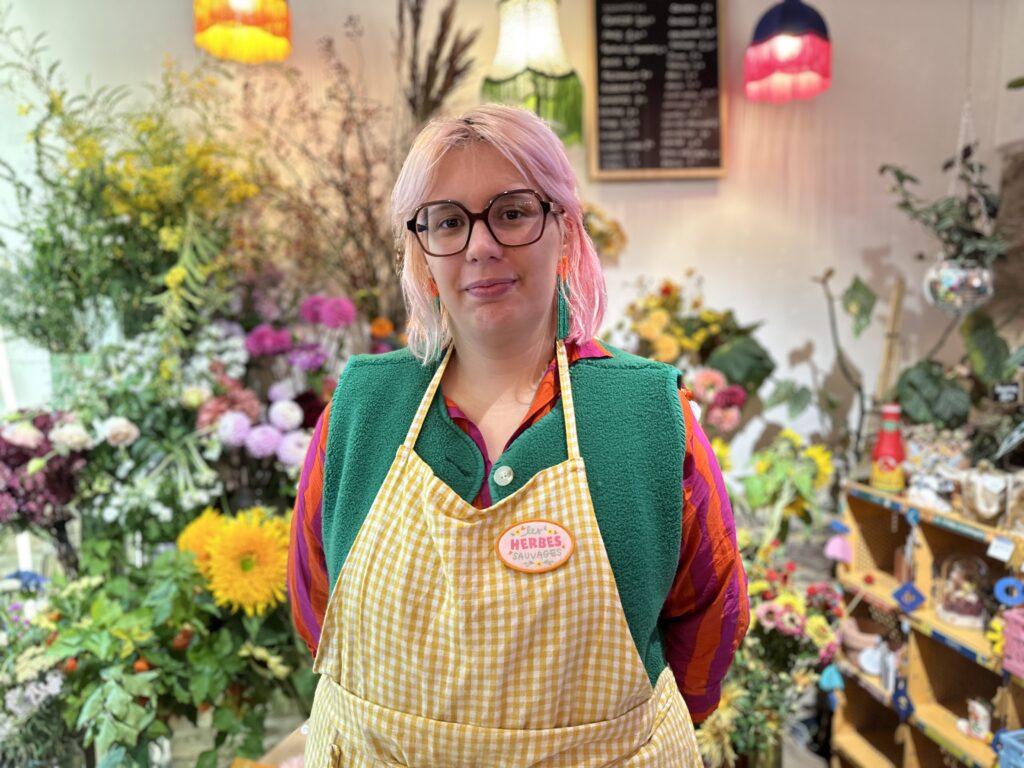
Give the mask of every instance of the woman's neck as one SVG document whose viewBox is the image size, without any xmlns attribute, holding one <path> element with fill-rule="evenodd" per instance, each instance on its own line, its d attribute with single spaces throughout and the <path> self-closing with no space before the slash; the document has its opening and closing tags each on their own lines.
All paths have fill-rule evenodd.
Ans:
<svg viewBox="0 0 1024 768">
<path fill-rule="evenodd" d="M 468 340 L 456 338 L 453 356 L 445 375 L 446 392 L 460 403 L 467 398 L 478 405 L 488 406 L 503 401 L 529 404 L 549 364 L 554 351 L 554 342 L 550 335 L 545 333 L 529 339 L 518 339 L 498 345 L 480 345 Z"/>
</svg>

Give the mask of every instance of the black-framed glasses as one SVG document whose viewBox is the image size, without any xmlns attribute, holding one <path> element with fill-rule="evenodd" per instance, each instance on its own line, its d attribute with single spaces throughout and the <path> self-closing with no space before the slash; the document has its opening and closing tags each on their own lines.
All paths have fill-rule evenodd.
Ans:
<svg viewBox="0 0 1024 768">
<path fill-rule="evenodd" d="M 503 246 L 512 247 L 531 245 L 543 236 L 548 213 L 562 211 L 556 203 L 542 199 L 536 191 L 529 189 L 517 189 L 500 193 L 491 199 L 482 211 L 474 213 L 455 200 L 427 201 L 415 210 L 413 218 L 406 222 L 407 228 L 414 233 L 424 252 L 435 257 L 451 256 L 461 252 L 468 246 L 474 224 L 479 220 L 483 221 L 496 242 Z"/>
</svg>

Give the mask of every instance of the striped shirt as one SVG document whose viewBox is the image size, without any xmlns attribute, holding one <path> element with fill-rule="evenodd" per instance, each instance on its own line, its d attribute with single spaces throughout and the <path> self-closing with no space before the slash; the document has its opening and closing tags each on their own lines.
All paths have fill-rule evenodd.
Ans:
<svg viewBox="0 0 1024 768">
<path fill-rule="evenodd" d="M 749 625 L 746 579 L 737 549 L 734 520 L 721 472 L 710 446 L 689 405 L 687 391 L 679 392 L 687 431 L 683 473 L 682 536 L 678 569 L 662 612 L 665 654 L 695 723 L 701 722 L 718 706 L 722 680 Z M 293 519 L 288 569 L 288 585 L 294 622 L 299 633 L 315 655 L 330 591 L 322 534 L 321 504 L 330 404 L 318 420 L 300 478 Z M 522 423 L 509 440 L 506 449 L 523 431 L 554 409 L 560 395 L 556 362 L 552 359 Z M 451 419 L 476 443 L 484 459 L 484 481 L 473 504 L 480 509 L 491 505 L 487 478 L 492 468 L 481 432 L 447 396 L 445 400 Z M 580 345 L 566 344 L 570 366 L 578 359 L 611 356 L 597 340 Z"/>
</svg>

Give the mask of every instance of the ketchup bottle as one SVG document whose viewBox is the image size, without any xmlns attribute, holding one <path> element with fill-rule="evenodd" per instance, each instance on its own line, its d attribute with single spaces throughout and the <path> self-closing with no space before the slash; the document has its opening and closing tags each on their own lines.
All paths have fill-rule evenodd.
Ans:
<svg viewBox="0 0 1024 768">
<path fill-rule="evenodd" d="M 881 407 L 881 426 L 872 455 L 870 485 L 880 490 L 890 492 L 901 492 L 905 487 L 905 478 L 902 466 L 905 454 L 900 428 L 900 406 L 896 404 L 886 404 Z"/>
</svg>

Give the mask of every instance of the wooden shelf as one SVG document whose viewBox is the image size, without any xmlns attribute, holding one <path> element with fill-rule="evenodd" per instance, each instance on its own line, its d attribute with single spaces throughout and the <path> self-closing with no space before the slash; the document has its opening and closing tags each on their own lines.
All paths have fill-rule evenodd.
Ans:
<svg viewBox="0 0 1024 768">
<path fill-rule="evenodd" d="M 920 608 L 909 616 L 912 625 L 918 630 L 989 670 L 1002 673 L 1001 657 L 994 656 L 990 644 L 981 630 L 953 626 L 940 620 L 932 608 Z"/>
<path fill-rule="evenodd" d="M 956 758 L 972 768 L 993 768 L 998 765 L 996 752 L 987 744 L 962 734 L 957 728 L 955 715 L 940 704 L 936 703 L 926 703 L 916 707 L 909 721 L 929 738 Z"/>
<path fill-rule="evenodd" d="M 879 729 L 861 731 L 847 730 L 835 734 L 832 741 L 833 750 L 839 753 L 850 763 L 859 768 L 895 768 L 902 765 L 902 749 L 897 749 L 893 743 L 893 735 L 891 731 Z"/>
<path fill-rule="evenodd" d="M 960 628 L 939 619 L 933 601 L 933 575 L 945 558 L 960 553 L 987 558 L 994 580 L 1002 569 L 1014 574 L 1024 562 L 1024 536 L 950 514 L 909 503 L 898 495 L 880 492 L 862 483 L 848 482 L 844 520 L 849 528 L 853 562 L 838 567 L 838 579 L 845 593 L 847 608 L 856 602 L 899 615 L 909 636 L 904 671 L 911 711 L 906 721 L 909 728 L 896 745 L 898 722 L 893 697 L 884 691 L 878 678 L 867 674 L 841 652 L 835 662 L 848 683 L 833 724 L 833 747 L 837 762 L 862 768 L 938 768 L 944 752 L 971 768 L 997 768 L 999 758 L 990 745 L 960 732 L 956 725 L 970 697 L 990 699 L 1001 686 L 1014 682 L 1007 690 L 1011 703 L 1003 725 L 1010 729 L 1021 727 L 1024 716 L 1024 681 L 1005 672 L 982 629 Z M 921 524 L 914 539 L 914 585 L 926 600 L 914 611 L 905 612 L 893 594 L 903 585 L 894 575 L 902 566 L 911 526 Z M 1006 566 L 987 555 L 987 545 L 998 537 L 1014 542 L 1013 552 Z"/>
<path fill-rule="evenodd" d="M 904 515 L 913 509 L 919 515 L 919 519 L 973 540 L 988 543 L 997 537 L 1009 538 L 1016 543 L 1014 558 L 1019 559 L 1024 558 L 1024 552 L 1021 547 L 1022 541 L 1020 537 L 1003 530 L 974 521 L 953 513 L 944 513 L 911 503 L 900 496 L 880 491 L 862 483 L 847 482 L 846 489 L 850 496 L 867 501 Z"/>
<path fill-rule="evenodd" d="M 894 576 L 883 571 L 875 571 L 852 572 L 840 575 L 839 580 L 844 589 L 854 594 L 861 594 L 865 601 L 887 611 L 897 611 L 901 609 L 893 594 L 900 586 Z M 871 576 L 871 584 L 864 580 L 864 576 Z"/>
<path fill-rule="evenodd" d="M 835 664 L 845 676 L 856 681 L 870 696 L 883 705 L 891 709 L 892 705 L 891 695 L 885 691 L 878 676 L 870 675 L 864 671 L 845 655 L 840 654 L 835 657 Z"/>
<path fill-rule="evenodd" d="M 956 627 L 940 620 L 932 608 L 920 608 L 905 615 L 912 627 L 991 671 L 1002 673 L 1001 658 L 993 654 L 990 644 L 981 630 Z M 840 583 L 847 592 L 856 595 L 862 595 L 862 600 L 885 610 L 903 612 L 892 593 L 900 586 L 892 576 L 883 572 L 871 572 L 874 583 L 868 584 L 863 581 L 864 573 L 852 573 L 839 577 Z M 1024 681 L 1014 679 L 1024 686 Z"/>
</svg>

